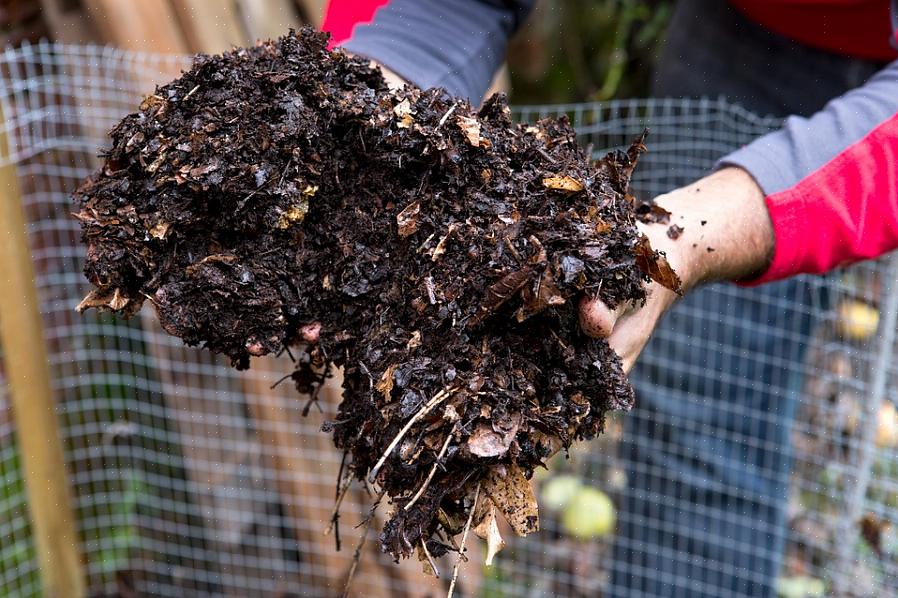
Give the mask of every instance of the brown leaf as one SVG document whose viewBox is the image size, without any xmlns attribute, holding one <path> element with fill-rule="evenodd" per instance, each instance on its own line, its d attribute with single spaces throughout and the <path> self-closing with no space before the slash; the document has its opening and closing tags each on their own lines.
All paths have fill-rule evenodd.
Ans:
<svg viewBox="0 0 898 598">
<path fill-rule="evenodd" d="M 152 227 L 149 231 L 150 236 L 157 239 L 164 239 L 167 233 L 170 228 L 170 223 L 160 220 L 156 225 Z"/>
<path fill-rule="evenodd" d="M 413 332 L 407 344 L 407 349 L 411 350 L 418 347 L 422 345 L 422 335 L 420 330 Z"/>
<path fill-rule="evenodd" d="M 526 287 L 522 290 L 523 304 L 517 311 L 515 315 L 518 321 L 522 322 L 526 319 L 543 311 L 550 306 L 556 306 L 565 304 L 566 300 L 554 280 L 551 270 L 547 269 L 536 283 L 536 290 Z"/>
<path fill-rule="evenodd" d="M 112 289 L 106 289 L 93 289 L 78 305 L 75 310 L 80 313 L 90 308 L 111 309 L 109 310 L 118 311 L 124 309 L 131 300 L 124 296 L 118 288 Z"/>
<path fill-rule="evenodd" d="M 682 294 L 681 283 L 679 276 L 677 275 L 664 256 L 654 251 L 648 238 L 643 235 L 639 240 L 634 248 L 637 266 L 650 278 L 656 282 L 678 294 Z"/>
<path fill-rule="evenodd" d="M 466 139 L 470 145 L 477 147 L 481 145 L 481 139 L 480 135 L 481 129 L 481 124 L 477 119 L 472 117 L 458 116 L 456 119 L 456 123 L 465 135 Z"/>
<path fill-rule="evenodd" d="M 382 395 L 387 403 L 391 400 L 391 393 L 394 386 L 394 373 L 396 369 L 396 363 L 388 367 L 384 372 L 379 382 L 375 385 L 375 389 L 382 394 Z"/>
<path fill-rule="evenodd" d="M 573 193 L 581 191 L 585 188 L 581 182 L 569 176 L 556 175 L 543 178 L 542 182 L 545 187 L 549 189 Z"/>
<path fill-rule="evenodd" d="M 660 224 L 667 224 L 670 220 L 671 213 L 663 207 L 651 202 L 641 202 L 636 207 L 635 212 L 637 219 L 644 223 L 649 224 L 657 223 Z"/>
<path fill-rule="evenodd" d="M 495 466 L 491 468 L 484 480 L 482 488 L 497 507 L 517 535 L 523 536 L 539 530 L 538 509 L 537 501 L 530 482 L 524 476 L 520 468 L 515 464 Z"/>
<path fill-rule="evenodd" d="M 436 262 L 441 256 L 445 254 L 447 248 L 447 244 L 450 239 L 461 226 L 457 223 L 451 223 L 449 226 L 446 234 L 441 238 L 431 254 L 432 261 Z"/>
<path fill-rule="evenodd" d="M 416 232 L 418 227 L 418 219 L 420 212 L 420 203 L 416 201 L 410 204 L 397 214 L 396 218 L 397 222 L 399 235 L 404 238 L 409 236 Z"/>
<path fill-rule="evenodd" d="M 481 422 L 467 440 L 467 448 L 472 454 L 482 457 L 494 457 L 503 455 L 508 451 L 518 431 L 522 419 L 520 413 L 514 413 L 504 418 L 508 421 L 500 422 L 498 426 L 491 423 Z"/>
<path fill-rule="evenodd" d="M 279 229 L 285 230 L 296 224 L 302 223 L 309 209 L 309 203 L 305 194 L 298 204 L 291 205 L 281 214 L 277 225 Z"/>
<path fill-rule="evenodd" d="M 399 104 L 394 107 L 393 111 L 398 119 L 397 128 L 408 128 L 414 122 L 413 113 L 409 100 L 405 97 Z"/>
<path fill-rule="evenodd" d="M 486 295 L 476 318 L 479 321 L 494 312 L 512 297 L 516 293 L 527 284 L 532 274 L 532 270 L 528 267 L 523 269 L 514 271 L 507 274 L 488 288 Z"/>
<path fill-rule="evenodd" d="M 471 529 L 475 534 L 487 542 L 487 548 L 484 565 L 491 567 L 496 554 L 504 548 L 506 544 L 502 537 L 497 523 L 496 508 L 490 499 L 482 501 L 489 504 L 486 513 L 482 518 L 477 526 Z"/>
<path fill-rule="evenodd" d="M 185 272 L 189 275 L 194 275 L 203 265 L 211 263 L 218 263 L 227 265 L 231 265 L 237 262 L 237 256 L 230 254 L 214 254 L 205 257 L 199 261 L 186 267 Z"/>
</svg>

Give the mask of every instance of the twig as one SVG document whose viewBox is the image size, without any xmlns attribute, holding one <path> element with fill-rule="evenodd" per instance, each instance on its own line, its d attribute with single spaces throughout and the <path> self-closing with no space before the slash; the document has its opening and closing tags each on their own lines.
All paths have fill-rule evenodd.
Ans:
<svg viewBox="0 0 898 598">
<path fill-rule="evenodd" d="M 404 510 L 408 511 L 417 501 L 421 497 L 433 478 L 440 464 L 440 461 L 447 450 L 453 435 L 451 430 L 438 454 L 434 463 L 427 477 L 422 485 L 407 505 L 406 503 Z"/>
<path fill-rule="evenodd" d="M 541 148 L 537 148 L 538 153 L 539 153 L 546 159 L 550 162 L 554 164 L 558 163 L 557 162 L 553 157 L 544 150 Z"/>
<path fill-rule="evenodd" d="M 422 536 L 421 545 L 424 553 L 433 571 L 436 578 L 439 579 L 440 575 L 439 570 L 433 558 L 428 550 L 426 546 L 426 542 Z"/>
<path fill-rule="evenodd" d="M 348 598 L 351 585 L 353 578 L 361 557 L 361 553 L 367 538 L 368 533 L 371 527 L 375 512 L 381 501 L 386 491 L 384 488 L 379 494 L 367 517 L 363 523 L 364 529 L 355 550 L 352 563 L 345 582 L 341 598 Z"/>
<path fill-rule="evenodd" d="M 435 407 L 451 395 L 455 390 L 455 388 L 445 388 L 440 391 L 413 416 L 405 425 L 391 442 L 384 453 L 372 469 L 369 475 L 369 481 L 374 482 L 379 471 L 389 456 L 408 431 L 417 421 L 425 416 Z"/>
<path fill-rule="evenodd" d="M 290 373 L 285 375 L 280 378 L 270 386 L 271 391 L 287 380 L 291 378 L 292 378 L 293 374 L 292 372 Z"/>
<path fill-rule="evenodd" d="M 467 537 L 476 509 L 479 496 L 480 486 L 479 481 L 475 490 L 474 500 L 464 529 L 459 549 L 459 554 L 453 569 L 453 573 L 447 595 L 447 598 L 452 598 L 460 567 L 461 562 L 464 557 L 464 551 Z"/>
<path fill-rule="evenodd" d="M 339 511 L 341 504 L 349 489 L 353 479 L 350 477 L 342 486 L 336 499 L 334 508 L 333 509 L 329 526 L 325 529 L 324 534 L 326 537 L 333 530 L 339 519 Z M 339 547 L 337 549 L 339 552 Z"/>
<path fill-rule="evenodd" d="M 457 103 L 453 103 L 453 104 L 441 118 L 435 130 L 440 128 L 454 111 L 457 107 Z"/>
</svg>

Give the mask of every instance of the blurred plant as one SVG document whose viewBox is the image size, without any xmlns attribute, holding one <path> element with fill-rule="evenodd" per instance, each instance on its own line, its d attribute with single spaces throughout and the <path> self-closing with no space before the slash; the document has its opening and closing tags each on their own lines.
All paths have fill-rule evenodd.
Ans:
<svg viewBox="0 0 898 598">
<path fill-rule="evenodd" d="M 17 595 L 21 596 L 36 597 L 40 595 L 40 583 L 37 566 L 37 557 L 30 531 L 30 523 L 21 523 L 28 522 L 27 495 L 21 473 L 18 449 L 14 446 L 0 447 L 0 504 L 0 530 L 4 531 L 0 538 L 0 572 L 15 571 L 18 575 L 0 577 L 0 596 Z"/>
<path fill-rule="evenodd" d="M 635 97 L 648 95 L 649 81 L 658 49 L 671 13 L 673 0 L 541 0 L 533 16 L 509 47 L 508 60 L 516 103 L 539 103 L 604 100 L 616 97 Z"/>
</svg>

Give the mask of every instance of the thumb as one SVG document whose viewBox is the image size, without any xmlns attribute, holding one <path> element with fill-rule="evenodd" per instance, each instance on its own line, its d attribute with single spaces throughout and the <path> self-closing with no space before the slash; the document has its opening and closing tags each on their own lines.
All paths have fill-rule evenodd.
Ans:
<svg viewBox="0 0 898 598">
<path fill-rule="evenodd" d="M 580 301 L 579 308 L 579 315 L 580 325 L 586 334 L 595 338 L 608 338 L 611 334 L 622 309 L 614 310 L 610 309 L 605 303 L 598 299 L 592 299 L 585 297 Z"/>
</svg>

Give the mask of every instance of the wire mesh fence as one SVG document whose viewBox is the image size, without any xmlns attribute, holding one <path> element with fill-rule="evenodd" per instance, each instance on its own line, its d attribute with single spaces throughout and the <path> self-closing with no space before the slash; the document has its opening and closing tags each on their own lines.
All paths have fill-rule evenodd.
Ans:
<svg viewBox="0 0 898 598">
<path fill-rule="evenodd" d="M 536 482 L 543 499 L 541 533 L 524 539 L 512 538 L 494 566 L 485 569 L 475 551 L 462 573 L 461 593 L 472 596 L 730 596 L 893 595 L 898 587 L 898 390 L 893 356 L 898 308 L 895 259 L 887 258 L 819 278 L 804 278 L 754 289 L 719 284 L 696 292 L 678 305 L 659 328 L 634 374 L 639 406 L 612 419 L 604 436 L 558 457 Z M 337 411 L 338 386 L 320 401 L 324 412 L 301 417 L 304 401 L 286 386 L 272 386 L 291 366 L 275 357 L 258 361 L 248 373 L 231 370 L 224 361 L 163 334 L 148 313 L 127 322 L 94 314 L 76 315 L 73 309 L 85 291 L 78 223 L 70 215 L 70 191 L 95 167 L 105 132 L 152 90 L 151 83 L 172 77 L 187 63 L 185 58 L 45 43 L 6 50 L 0 60 L 0 101 L 10 145 L 5 164 L 14 164 L 20 180 L 52 374 L 91 596 L 338 596 L 360 532 L 352 527 L 364 517 L 373 499 L 360 490 L 344 502 L 339 553 L 333 536 L 322 535 L 331 516 L 340 455 L 318 428 Z M 596 154 L 627 144 L 645 126 L 651 127 L 650 152 L 635 173 L 634 190 L 648 197 L 705 175 L 719 157 L 779 125 L 777 119 L 760 118 L 721 100 L 652 100 L 517 108 L 516 117 L 526 121 L 566 114 Z M 6 385 L 0 383 L 0 596 L 39 596 L 40 584 Z M 444 594 L 444 581 L 424 577 L 417 561 L 394 565 L 368 542 L 352 594 L 360 596 L 419 596 Z M 611 497 L 617 515 L 613 533 L 587 540 L 576 524 L 595 515 L 581 497 L 595 494 L 593 488 Z M 21 339 L 21 345 L 0 351 L 24 351 L 38 339 Z"/>
</svg>

